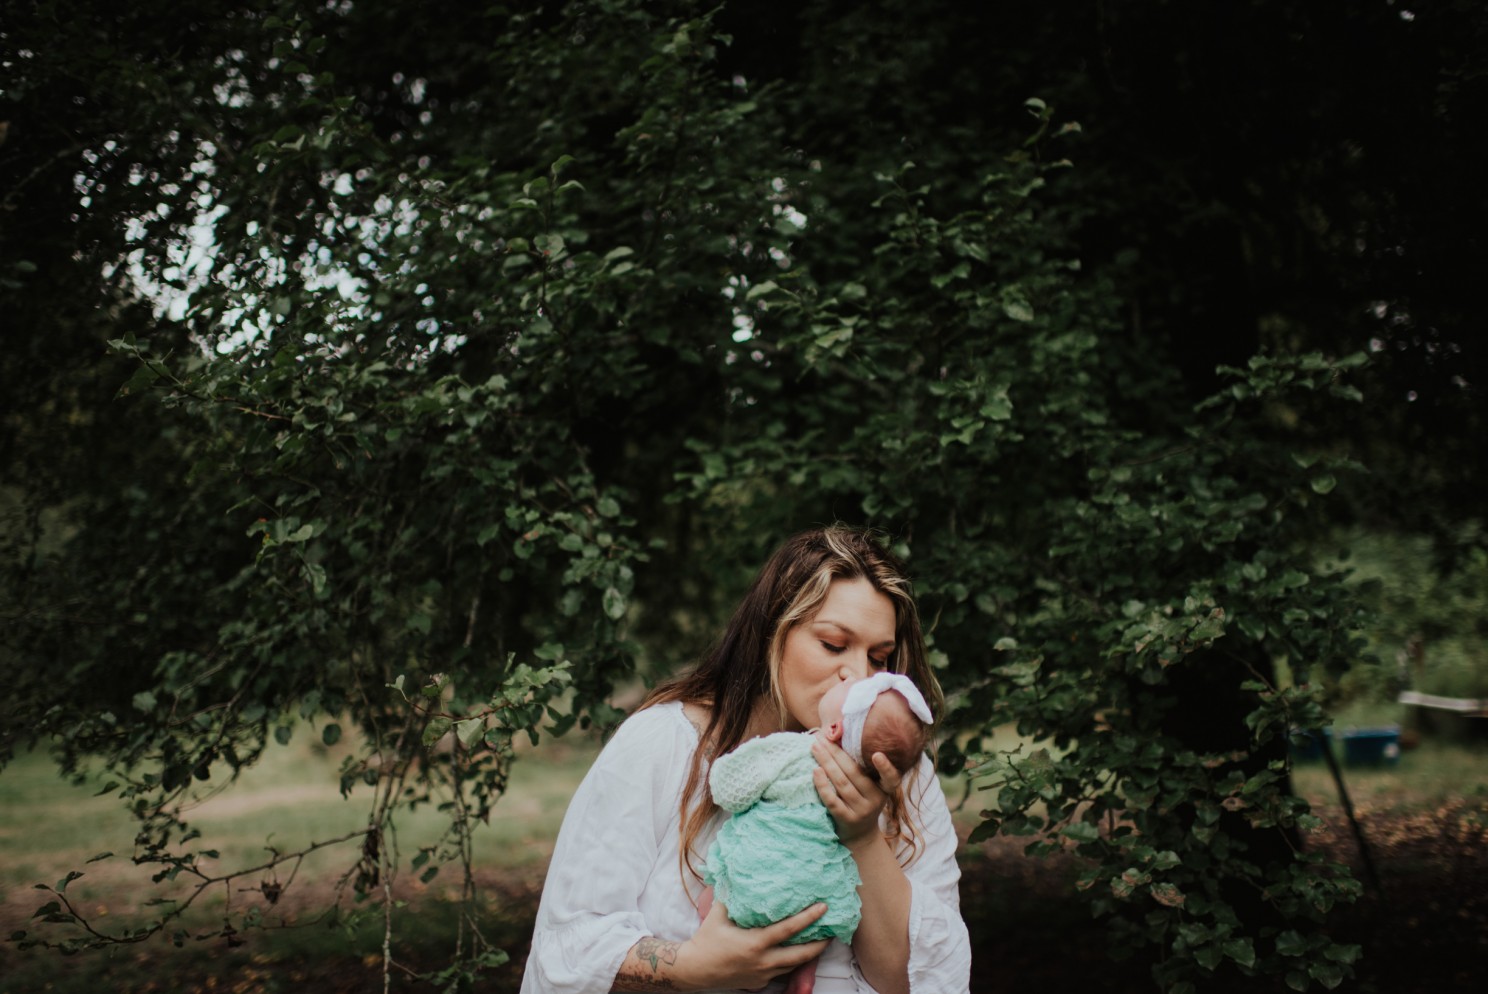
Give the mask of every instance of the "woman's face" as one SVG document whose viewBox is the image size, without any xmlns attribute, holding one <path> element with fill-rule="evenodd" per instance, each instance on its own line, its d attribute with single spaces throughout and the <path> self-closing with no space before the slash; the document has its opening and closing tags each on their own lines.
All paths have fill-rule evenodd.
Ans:
<svg viewBox="0 0 1488 994">
<path fill-rule="evenodd" d="M 780 689 L 787 711 L 786 730 L 800 731 L 817 724 L 821 699 L 828 691 L 845 680 L 860 679 L 885 669 L 895 646 L 896 619 L 892 601 L 863 578 L 834 580 L 817 614 L 793 627 L 784 640 L 780 670 Z"/>
</svg>

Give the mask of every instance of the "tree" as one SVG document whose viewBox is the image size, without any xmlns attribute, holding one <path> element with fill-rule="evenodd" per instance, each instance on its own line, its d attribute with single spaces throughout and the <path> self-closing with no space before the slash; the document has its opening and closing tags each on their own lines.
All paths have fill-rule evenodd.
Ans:
<svg viewBox="0 0 1488 994">
<path fill-rule="evenodd" d="M 404 785 L 457 796 L 452 853 L 501 795 L 513 738 L 619 718 L 606 697 L 618 680 L 669 670 L 696 648 L 769 547 L 794 528 L 839 517 L 878 526 L 912 562 L 953 710 L 941 762 L 1003 784 L 984 829 L 1029 835 L 1036 851 L 1074 845 L 1093 862 L 1083 885 L 1120 935 L 1151 944 L 1164 989 L 1184 990 L 1219 966 L 1334 985 L 1356 953 L 1309 924 L 1357 886 L 1292 845 L 1310 815 L 1286 790 L 1286 733 L 1322 724 L 1313 683 L 1276 684 L 1272 656 L 1314 673 L 1349 659 L 1354 611 L 1339 578 L 1315 571 L 1307 546 L 1349 470 L 1349 411 L 1372 375 L 1331 320 L 1235 320 L 1208 336 L 1209 320 L 1233 303 L 1233 273 L 1204 253 L 1203 196 L 1160 211 L 1175 176 L 1201 186 L 1211 175 L 1139 114 L 1149 22 L 1137 11 L 1069 30 L 1061 11 L 813 4 L 774 15 L 630 1 L 425 12 L 397 5 L 218 2 L 165 14 L 60 2 L 6 11 L 14 86 L 3 176 L 6 303 L 27 343 L 4 357 L 14 474 L 6 548 L 7 743 L 50 741 L 67 767 L 101 754 L 147 832 L 135 857 L 190 879 L 195 849 L 173 803 L 198 780 L 230 776 L 307 719 L 329 740 L 355 722 L 372 750 L 342 770 L 341 790 L 372 795 L 358 886 L 375 894 L 395 870 L 379 833 Z M 1027 756 L 987 754 L 985 734 L 1007 721 L 1051 744 Z M 1236 717 L 1217 739 L 1183 721 L 1198 694 Z M 1279 215 L 1270 203 L 1220 214 L 1251 239 Z M 1252 4 L 1241 14 L 1266 50 L 1272 17 L 1298 6 Z M 1328 201 L 1330 215 L 1386 224 L 1384 208 Z M 1317 258 L 1343 273 L 1348 245 L 1320 234 Z M 1106 87 L 1081 59 L 1096 45 L 1110 54 Z M 1247 189 L 1264 159 L 1205 189 Z M 1355 307 L 1352 283 L 1328 306 Z M 471 969 L 499 958 L 478 945 Z"/>
</svg>

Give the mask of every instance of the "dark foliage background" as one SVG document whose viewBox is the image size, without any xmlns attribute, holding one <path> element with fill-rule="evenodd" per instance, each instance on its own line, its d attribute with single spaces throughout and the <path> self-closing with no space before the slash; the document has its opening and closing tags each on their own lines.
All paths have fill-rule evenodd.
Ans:
<svg viewBox="0 0 1488 994">
<path fill-rule="evenodd" d="M 307 718 L 329 742 L 354 723 L 369 749 L 342 771 L 341 790 L 371 797 L 358 883 L 371 894 L 393 867 L 377 840 L 390 810 L 431 790 L 453 795 L 451 837 L 464 841 L 503 790 L 514 737 L 618 720 L 609 692 L 693 657 L 770 547 L 793 529 L 839 519 L 876 526 L 911 563 L 951 701 L 942 765 L 1004 786 L 981 831 L 1027 835 L 1035 852 L 1073 846 L 1093 862 L 1081 882 L 1120 945 L 1146 948 L 1164 990 L 1190 991 L 1214 970 L 1278 975 L 1294 988 L 1337 985 L 1358 953 L 1317 925 L 1358 890 L 1347 873 L 1296 846 L 1312 815 L 1287 789 L 1286 729 L 1321 726 L 1320 685 L 1356 658 L 1358 611 L 1340 575 L 1316 567 L 1318 538 L 1344 522 L 1435 533 L 1447 568 L 1481 502 L 1484 355 L 1476 293 L 1484 262 L 1482 156 L 1488 22 L 1480 5 L 1126 2 L 704 5 L 623 0 L 556 5 L 251 2 L 111 5 L 8 0 L 0 9 L 3 385 L 3 751 L 46 742 L 67 771 L 102 756 L 143 828 L 134 858 L 189 877 L 199 845 L 177 811 L 194 784 L 230 776 Z M 61 892 L 36 940 L 95 945 Z M 1051 747 L 1009 757 L 984 751 L 989 730 L 1011 722 Z M 460 971 L 497 960 L 478 944 Z"/>
</svg>

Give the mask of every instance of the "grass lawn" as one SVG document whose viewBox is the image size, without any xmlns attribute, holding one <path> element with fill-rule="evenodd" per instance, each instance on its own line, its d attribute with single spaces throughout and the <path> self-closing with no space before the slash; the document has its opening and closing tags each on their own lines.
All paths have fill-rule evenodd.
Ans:
<svg viewBox="0 0 1488 994">
<path fill-rule="evenodd" d="M 339 922 L 304 925 L 336 899 L 335 882 L 359 857 L 354 843 L 323 850 L 308 859 L 274 913 L 301 926 L 248 933 L 242 945 L 229 947 L 219 938 L 172 948 L 168 937 L 72 957 L 0 943 L 0 994 L 97 994 L 104 991 L 317 991 L 328 994 L 381 990 L 382 910 L 372 902 L 358 909 L 346 894 Z M 60 780 L 46 757 L 32 754 L 0 772 L 0 914 L 4 931 L 62 929 L 28 921 L 47 896 L 33 889 L 36 883 L 57 881 L 74 868 L 86 872 L 67 891 L 102 930 L 114 931 L 144 918 L 143 902 L 163 892 L 149 880 L 151 869 L 132 865 L 134 824 L 114 796 L 95 797 L 96 783 L 76 787 Z M 289 851 L 363 826 L 372 798 L 364 787 L 343 800 L 337 790 L 337 766 L 355 744 L 347 740 L 328 749 L 304 729 L 287 747 L 274 747 L 228 791 L 204 798 L 189 819 L 203 830 L 202 844 L 220 850 L 217 868 L 254 866 L 263 861 L 270 846 Z M 525 942 L 544 867 L 569 798 L 595 755 L 597 744 L 577 738 L 542 744 L 515 764 L 509 790 L 476 838 L 477 874 L 487 901 L 485 925 L 492 943 L 519 953 Z M 977 941 L 989 943 L 1026 921 L 1053 935 L 1093 930 L 1083 904 L 1066 899 L 1068 870 L 1021 857 L 1021 840 L 996 840 L 965 854 L 967 919 L 986 932 Z M 1377 833 L 1465 798 L 1476 798 L 1478 811 L 1488 805 L 1488 750 L 1427 739 L 1389 767 L 1344 769 L 1348 790 L 1367 830 Z M 446 820 L 432 805 L 400 817 L 396 838 L 402 868 L 395 892 L 405 904 L 395 911 L 393 956 L 414 970 L 438 968 L 448 963 L 456 931 L 457 869 L 451 866 L 425 886 L 408 864 L 420 846 L 436 844 Z M 1296 790 L 1337 819 L 1337 790 L 1324 763 L 1297 765 Z M 191 910 L 198 927 L 220 926 L 226 897 L 215 891 Z M 515 964 L 491 976 L 488 992 L 514 991 L 519 974 Z M 974 791 L 956 818 L 968 830 L 988 795 Z M 252 877 L 239 881 L 233 909 L 260 898 Z M 429 984 L 395 972 L 392 990 L 432 990 Z M 1088 969 L 1102 970 L 1101 937 L 1091 932 Z M 1381 837 L 1384 859 L 1397 852 L 1396 868 L 1413 856 Z M 962 798 L 962 784 L 946 781 L 952 806 Z M 105 850 L 119 855 L 92 864 L 82 861 Z M 1341 834 L 1337 844 L 1346 857 L 1353 843 Z"/>
<path fill-rule="evenodd" d="M 270 847 L 288 851 L 364 827 L 371 802 L 371 789 L 360 786 L 346 799 L 338 793 L 337 766 L 353 747 L 345 742 L 329 748 L 300 735 L 286 747 L 271 746 L 257 765 L 244 771 L 238 782 L 220 793 L 207 792 L 185 817 L 202 831 L 204 843 L 222 853 L 216 866 L 253 865 L 266 859 Z M 74 867 L 109 881 L 133 878 L 118 858 L 80 868 L 78 862 L 104 850 L 129 855 L 136 824 L 114 796 L 95 796 L 100 778 L 92 776 L 83 787 L 63 782 L 46 756 L 34 754 L 20 758 L 0 774 L 0 886 L 8 904 L 16 889 L 55 879 Z M 476 839 L 477 862 L 516 867 L 544 863 L 570 795 L 592 760 L 595 747 L 588 743 L 564 741 L 533 750 L 514 765 L 509 792 Z M 398 819 L 399 846 L 407 854 L 437 841 L 447 818 L 431 804 Z M 313 873 L 356 862 L 356 857 L 331 848 L 309 856 L 302 872 Z M 69 889 L 82 889 L 82 880 Z"/>
<path fill-rule="evenodd" d="M 30 922 L 36 908 L 51 898 L 34 885 L 57 882 L 73 869 L 85 873 L 66 892 L 101 931 L 114 932 L 151 921 L 143 902 L 156 897 L 182 897 L 184 876 L 173 886 L 150 882 L 156 868 L 133 865 L 135 823 L 115 796 L 97 796 L 99 777 L 79 787 L 63 781 L 45 755 L 22 756 L 0 774 L 0 928 L 7 937 L 22 929 L 60 939 L 68 928 Z M 382 935 L 381 909 L 355 905 L 349 891 L 342 897 L 340 922 L 251 933 L 244 946 L 228 948 L 220 938 L 172 950 L 168 936 L 68 958 L 43 950 L 21 951 L 8 942 L 0 946 L 0 994 L 26 994 L 31 991 L 174 990 L 218 989 L 218 976 L 236 978 L 225 988 L 238 991 L 296 990 L 301 986 L 341 987 L 326 971 L 378 974 Z M 220 851 L 219 859 L 202 864 L 210 873 L 262 864 L 272 848 L 288 852 L 364 827 L 373 798 L 364 786 L 345 799 L 338 794 L 338 763 L 356 746 L 348 740 L 326 748 L 311 734 L 297 734 L 288 746 L 274 746 L 228 790 L 206 793 L 187 818 L 203 832 L 199 845 Z M 529 751 L 514 766 L 508 792 L 475 836 L 475 856 L 498 945 L 524 940 L 531 895 L 536 892 L 568 800 L 593 759 L 597 744 L 574 737 Z M 407 902 L 394 921 L 397 947 L 407 961 L 433 969 L 448 958 L 453 940 L 460 875 L 453 864 L 425 886 L 408 867 L 420 847 L 437 844 L 448 820 L 433 804 L 398 817 L 395 840 L 402 869 L 395 893 Z M 359 841 L 311 853 L 274 911 L 298 925 L 312 920 L 336 899 L 335 884 L 359 859 Z M 188 923 L 207 928 L 220 926 L 228 896 L 219 885 L 205 895 L 190 910 Z M 262 898 L 254 889 L 271 873 L 235 881 L 234 909 Z M 504 917 L 500 907 L 513 886 L 518 909 Z M 103 851 L 117 855 L 97 862 L 84 862 Z M 285 882 L 290 867 L 281 865 L 276 877 Z"/>
</svg>

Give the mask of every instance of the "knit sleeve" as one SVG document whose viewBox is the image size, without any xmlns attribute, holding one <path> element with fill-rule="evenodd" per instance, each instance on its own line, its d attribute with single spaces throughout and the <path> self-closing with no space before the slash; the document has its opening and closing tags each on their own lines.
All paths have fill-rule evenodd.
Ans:
<svg viewBox="0 0 1488 994">
<path fill-rule="evenodd" d="M 715 802 L 724 810 L 735 813 L 748 809 L 769 792 L 783 776 L 795 776 L 798 780 L 803 758 L 814 766 L 810 756 L 810 736 L 802 733 L 776 733 L 747 741 L 729 753 L 714 760 L 709 777 L 710 791 Z M 782 799 L 777 791 L 770 794 L 772 799 Z"/>
</svg>

